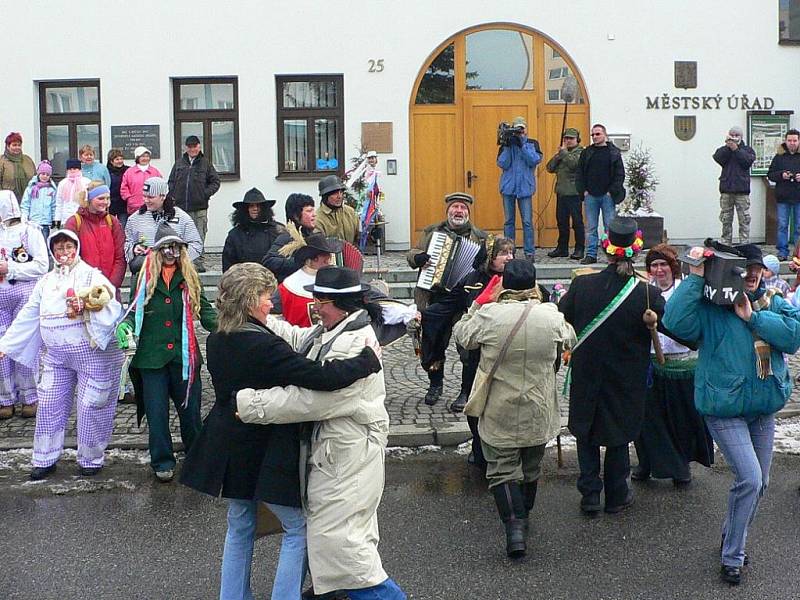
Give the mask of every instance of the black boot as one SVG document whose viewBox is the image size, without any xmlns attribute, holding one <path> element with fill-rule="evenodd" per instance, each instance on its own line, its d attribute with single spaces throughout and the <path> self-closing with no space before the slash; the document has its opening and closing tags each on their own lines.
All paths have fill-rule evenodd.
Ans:
<svg viewBox="0 0 800 600">
<path fill-rule="evenodd" d="M 568 257 L 569 253 L 567 248 L 560 247 L 556 247 L 555 249 L 547 253 L 547 256 L 551 258 L 564 257 Z"/>
<path fill-rule="evenodd" d="M 517 482 L 510 482 L 493 487 L 492 490 L 500 517 L 504 525 L 506 534 L 506 553 L 509 558 L 520 558 L 524 556 L 526 551 L 525 532 L 525 507 L 521 487 Z"/>
<path fill-rule="evenodd" d="M 468 401 L 469 396 L 468 392 L 461 391 L 461 392 L 454 402 L 451 404 L 450 408 L 451 412 L 456 413 L 462 413 Z"/>
<path fill-rule="evenodd" d="M 435 405 L 439 400 L 443 392 L 443 386 L 431 383 L 427 391 L 424 399 L 424 403 L 429 406 Z"/>
<path fill-rule="evenodd" d="M 572 260 L 581 260 L 584 256 L 584 248 L 582 247 L 578 247 L 576 246 L 573 253 L 568 257 Z"/>
<path fill-rule="evenodd" d="M 525 510 L 525 533 L 527 537 L 529 527 L 529 515 L 535 504 L 538 485 L 538 479 L 530 482 L 524 482 L 522 486 L 522 491 Z"/>
</svg>

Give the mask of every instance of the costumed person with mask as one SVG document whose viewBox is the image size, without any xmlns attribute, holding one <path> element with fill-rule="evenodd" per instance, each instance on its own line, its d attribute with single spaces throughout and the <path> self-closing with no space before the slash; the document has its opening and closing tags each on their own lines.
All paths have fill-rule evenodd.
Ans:
<svg viewBox="0 0 800 600">
<path fill-rule="evenodd" d="M 333 254 L 341 250 L 341 244 L 338 240 L 326 238 L 324 234 L 314 233 L 302 240 L 295 240 L 289 246 L 295 245 L 296 249 L 292 253 L 294 261 L 302 267 L 290 275 L 279 284 L 274 299 L 276 312 L 281 313 L 286 321 L 293 325 L 308 327 L 312 324 L 313 294 L 306 288 L 314 283 L 318 270 L 330 265 Z"/>
<path fill-rule="evenodd" d="M 536 269 L 529 260 L 515 259 L 506 264 L 502 275 L 494 275 L 470 308 L 453 329 L 455 340 L 465 348 L 481 352 L 478 373 L 465 412 L 477 419 L 487 468 L 486 475 L 506 532 L 506 554 L 517 559 L 525 554 L 529 514 L 535 503 L 545 446 L 558 435 L 560 428 L 560 413 L 556 387 L 556 373 L 560 365 L 561 352 L 574 345 L 576 338 L 573 328 L 567 323 L 555 304 L 542 302 L 536 281 Z"/>
<path fill-rule="evenodd" d="M 795 354 L 800 348 L 800 312 L 772 290 L 765 289 L 762 279 L 764 267 L 760 248 L 752 243 L 731 249 L 746 259 L 744 291 L 733 306 L 720 306 L 703 299 L 705 264 L 690 265 L 690 274 L 674 292 L 667 303 L 664 324 L 673 334 L 698 345 L 698 360 L 695 378 L 694 402 L 735 477 L 728 496 L 728 505 L 721 532 L 721 579 L 735 586 L 741 582 L 742 567 L 748 562 L 745 546 L 749 527 L 755 518 L 760 500 L 767 490 L 773 450 L 775 415 L 785 404 L 792 392 L 792 381 L 782 353 Z M 689 258 L 703 259 L 705 249 L 697 247 L 689 250 Z"/>
<path fill-rule="evenodd" d="M 64 223 L 64 228 L 74 231 L 78 236 L 80 243 L 80 254 L 82 259 L 91 266 L 98 268 L 117 290 L 123 283 L 127 266 L 124 253 L 125 236 L 120 222 L 108 212 L 111 199 L 110 188 L 101 182 L 91 182 L 87 191 L 79 193 L 80 209 Z"/>
<path fill-rule="evenodd" d="M 33 468 L 29 477 L 34 480 L 42 479 L 54 471 L 63 449 L 65 431 L 73 405 L 77 403 L 77 422 L 78 440 L 77 459 L 80 475 L 91 476 L 99 472 L 104 463 L 104 452 L 112 436 L 123 355 L 114 342 L 114 328 L 123 310 L 115 297 L 115 289 L 102 273 L 79 259 L 80 244 L 76 234 L 68 230 L 52 231 L 47 243 L 54 261 L 54 268 L 37 282 L 30 297 L 0 341 L 0 355 L 6 355 L 32 369 L 37 369 L 42 347 L 42 370 L 37 389 L 39 403 L 33 445 Z"/>
<path fill-rule="evenodd" d="M 359 219 L 354 209 L 345 203 L 344 191 L 346 187 L 335 174 L 323 178 L 318 184 L 321 201 L 317 215 L 316 223 L 317 229 L 328 237 L 332 237 L 358 245 L 359 241 Z"/>
<path fill-rule="evenodd" d="M 64 222 L 78 210 L 80 206 L 79 201 L 79 192 L 85 192 L 91 180 L 83 175 L 81 171 L 81 162 L 77 159 L 68 159 L 66 162 L 66 177 L 60 181 L 57 188 L 53 227 L 59 230 Z"/>
<path fill-rule="evenodd" d="M 181 438 L 188 453 L 201 427 L 200 409 L 201 393 L 200 369 L 202 358 L 194 327 L 195 320 L 199 320 L 208 332 L 216 330 L 216 313 L 206 298 L 197 272 L 192 262 L 187 244 L 165 220 L 158 225 L 153 245 L 147 253 L 140 273 L 135 295 L 125 318 L 116 330 L 119 347 L 126 350 L 132 333 L 138 343 L 130 367 L 138 371 L 141 388 L 136 390 L 139 419 L 146 414 L 149 430 L 149 449 L 152 469 L 160 482 L 172 481 L 176 464 L 169 424 L 169 401 L 173 402 L 179 417 Z"/>
<path fill-rule="evenodd" d="M 22 135 L 17 132 L 10 132 L 5 139 L 5 148 L 3 153 L 0 157 L 0 190 L 8 190 L 14 192 L 17 199 L 22 198 L 29 181 L 36 172 L 33 160 L 22 151 Z"/>
<path fill-rule="evenodd" d="M 316 421 L 312 432 L 307 485 L 307 534 L 309 566 L 315 593 L 320 595 L 343 589 L 351 600 L 383 599 L 402 600 L 407 596 L 383 569 L 377 547 L 379 539 L 377 512 L 384 486 L 384 453 L 388 437 L 389 419 L 384 404 L 386 391 L 382 370 L 338 391 L 317 392 L 294 386 L 256 390 L 247 388 L 237 393 L 237 405 L 240 418 L 246 423 L 292 423 Z M 307 288 L 313 295 L 322 326 L 311 329 L 298 328 L 273 318 L 267 319 L 267 325 L 307 357 L 321 362 L 356 357 L 365 346 L 372 347 L 380 357 L 380 350 L 363 297 L 369 286 L 360 283 L 358 272 L 348 268 L 328 267 L 318 272 L 314 283 Z"/>
<path fill-rule="evenodd" d="M 256 188 L 252 188 L 245 193 L 242 201 L 233 203 L 234 213 L 230 216 L 233 227 L 228 233 L 222 253 L 222 269 L 225 273 L 232 265 L 245 262 L 251 262 L 260 263 L 264 260 L 278 236 L 285 231 L 284 226 L 274 220 L 273 207 L 276 201 L 266 199 L 261 191 Z"/>
<path fill-rule="evenodd" d="M 285 202 L 286 230 L 278 235 L 268 253 L 260 262 L 275 275 L 278 283 L 302 267 L 293 260 L 292 254 L 299 246 L 300 242 L 313 233 L 318 232 L 316 228 L 316 214 L 315 203 L 312 197 L 304 194 L 291 193 Z"/>
<path fill-rule="evenodd" d="M 569 383 L 569 429 L 576 439 L 580 473 L 576 484 L 581 495 L 580 510 L 589 516 L 596 515 L 601 509 L 600 494 L 605 491 L 605 512 L 617 513 L 629 507 L 635 499 L 628 481 L 630 472 L 629 443 L 638 437 L 642 427 L 652 336 L 650 327 L 661 327 L 664 302 L 659 290 L 637 277 L 632 263 L 644 244 L 635 219 L 618 216 L 610 221 L 608 231 L 601 239 L 609 264 L 602 272 L 576 277 L 557 306 L 577 333 L 578 343 L 573 347 L 567 379 Z M 606 447 L 603 474 L 601 479 L 601 446 Z"/>
<path fill-rule="evenodd" d="M 57 186 L 52 180 L 52 166 L 48 160 L 42 160 L 37 167 L 37 173 L 30 181 L 20 203 L 20 208 L 23 216 L 30 222 L 39 226 L 42 231 L 45 243 L 49 236 L 50 228 L 54 218 L 56 203 Z"/>
<path fill-rule="evenodd" d="M 712 441 L 703 420 L 694 407 L 694 377 L 697 360 L 696 352 L 665 334 L 658 333 L 660 344 L 665 360 L 661 365 L 655 356 L 655 348 L 651 349 L 652 374 L 645 405 L 645 416 L 641 432 L 635 443 L 639 465 L 631 471 L 631 480 L 644 481 L 651 477 L 672 479 L 675 487 L 683 487 L 691 482 L 690 462 L 695 461 L 708 467 L 713 464 L 714 454 Z M 680 267 L 675 249 L 667 244 L 658 244 L 648 251 L 645 261 L 651 284 L 661 290 L 661 295 L 666 302 L 682 283 Z"/>
<path fill-rule="evenodd" d="M 464 302 L 461 295 L 435 285 L 431 290 L 415 287 L 415 301 L 421 313 L 420 335 L 421 339 L 421 365 L 428 375 L 429 385 L 424 401 L 429 406 L 436 404 L 443 394 L 445 353 L 449 343 L 453 325 L 463 311 Z M 415 248 L 411 249 L 407 255 L 408 264 L 413 268 L 421 270 L 430 263 L 429 244 L 434 232 L 444 233 L 451 237 L 463 237 L 483 246 L 473 262 L 473 268 L 478 268 L 486 259 L 485 243 L 487 234 L 470 223 L 470 211 L 475 199 L 469 194 L 458 192 L 446 195 L 444 199 L 446 204 L 446 219 L 425 228 Z"/>
<path fill-rule="evenodd" d="M 36 225 L 28 222 L 22 215 L 14 193 L 7 190 L 0 190 L 0 337 L 5 333 L 30 297 L 36 283 L 48 270 L 48 257 L 47 246 Z M 32 367 L 5 356 L 0 361 L 0 419 L 10 419 L 14 414 L 16 404 L 21 404 L 21 416 L 25 418 L 35 417 L 37 410 L 36 380 L 38 375 L 38 361 Z"/>
<path fill-rule="evenodd" d="M 219 280 L 217 301 L 218 329 L 207 338 L 207 358 L 216 398 L 199 436 L 183 464 L 180 483 L 207 494 L 228 499 L 228 527 L 222 559 L 220 597 L 224 600 L 251 598 L 250 575 L 256 533 L 258 502 L 264 502 L 280 521 L 284 531 L 271 596 L 275 600 L 300 600 L 307 568 L 306 549 L 306 521 L 301 502 L 300 464 L 301 430 L 305 426 L 297 423 L 265 426 L 242 423 L 236 416 L 236 403 L 232 395 L 238 389 L 296 385 L 323 391 L 331 391 L 346 387 L 382 368 L 372 348 L 366 347 L 355 358 L 323 364 L 298 354 L 266 325 L 272 306 L 271 298 L 276 286 L 276 279 L 265 267 L 250 262 L 231 266 Z"/>
</svg>

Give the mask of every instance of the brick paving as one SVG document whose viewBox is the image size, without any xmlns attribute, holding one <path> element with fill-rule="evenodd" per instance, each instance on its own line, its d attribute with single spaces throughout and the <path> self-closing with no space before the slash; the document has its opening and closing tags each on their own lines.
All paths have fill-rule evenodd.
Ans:
<svg viewBox="0 0 800 600">
<path fill-rule="evenodd" d="M 413 428 L 424 430 L 447 428 L 463 431 L 466 427 L 465 416 L 451 413 L 446 409 L 459 393 L 461 366 L 453 346 L 449 349 L 445 366 L 445 387 L 442 399 L 433 407 L 426 406 L 423 401 L 427 385 L 427 376 L 420 366 L 409 339 L 403 338 L 384 350 L 383 354 L 387 394 L 386 405 L 393 430 Z M 114 445 L 146 447 L 147 439 L 147 426 L 145 421 L 140 428 L 136 423 L 136 410 L 134 405 L 119 405 L 114 430 Z M 36 420 L 16 416 L 10 420 L 0 421 L 0 448 L 19 447 L 30 447 Z M 206 416 L 213 403 L 213 390 L 208 372 L 203 366 L 201 374 L 203 384 L 202 415 Z M 800 414 L 800 385 L 796 387 L 783 414 Z M 403 253 L 388 253 L 383 264 L 393 269 L 404 265 Z M 74 410 L 67 429 L 66 437 L 73 445 L 76 432 Z M 800 355 L 789 357 L 790 370 L 794 376 L 800 374 Z M 210 270 L 219 270 L 219 255 L 210 255 L 205 263 Z M 172 409 L 171 424 L 175 440 L 179 439 L 177 414 Z M 558 375 L 558 387 L 559 395 L 563 384 L 564 369 Z M 562 416 L 567 416 L 567 400 L 561 398 Z M 199 328 L 201 347 L 205 344 L 206 333 Z M 538 253 L 544 254 L 548 249 L 539 249 Z M 544 260 L 555 262 L 553 258 Z"/>
</svg>

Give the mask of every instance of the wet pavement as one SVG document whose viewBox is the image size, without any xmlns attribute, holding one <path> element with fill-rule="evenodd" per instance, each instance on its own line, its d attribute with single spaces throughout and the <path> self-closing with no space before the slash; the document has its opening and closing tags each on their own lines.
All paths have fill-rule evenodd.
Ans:
<svg viewBox="0 0 800 600">
<path fill-rule="evenodd" d="M 710 470 L 695 466 L 693 485 L 678 491 L 668 481 L 635 485 L 636 503 L 624 513 L 588 519 L 579 513 L 574 448 L 567 448 L 565 467 L 556 469 L 554 451 L 548 451 L 536 507 L 532 513 L 529 556 L 515 563 L 504 557 L 502 529 L 481 474 L 455 452 L 414 453 L 404 449 L 391 452 L 386 467 L 386 488 L 379 513 L 381 536 L 380 550 L 386 570 L 400 583 L 412 599 L 438 600 L 535 598 L 552 599 L 788 599 L 800 597 L 800 577 L 798 573 L 800 502 L 797 491 L 800 456 L 776 455 L 770 485 L 747 544 L 752 564 L 745 569 L 743 585 L 736 590 L 718 581 L 719 528 L 731 475 L 721 464 Z M 24 450 L 16 454 L 0 453 L 0 520 L 6 568 L 0 570 L 0 595 L 4 600 L 139 599 L 209 599 L 217 597 L 221 551 L 225 532 L 225 502 L 201 495 L 176 484 L 158 484 L 149 473 L 144 452 L 113 452 L 107 468 L 95 479 L 76 478 L 73 453 L 61 461 L 58 472 L 46 482 L 28 483 L 14 464 L 16 459 L 25 460 Z M 268 598 L 280 539 L 274 535 L 256 542 L 252 581 L 255 598 Z"/>
</svg>

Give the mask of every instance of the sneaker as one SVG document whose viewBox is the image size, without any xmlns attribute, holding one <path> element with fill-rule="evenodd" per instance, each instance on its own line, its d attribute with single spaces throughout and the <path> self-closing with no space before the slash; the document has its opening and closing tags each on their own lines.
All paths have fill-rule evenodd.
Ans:
<svg viewBox="0 0 800 600">
<path fill-rule="evenodd" d="M 161 483 L 166 483 L 172 481 L 175 472 L 171 469 L 167 470 L 159 471 L 154 472 L 156 477 Z"/>
<path fill-rule="evenodd" d="M 424 399 L 424 403 L 429 406 L 433 406 L 437 403 L 441 396 L 443 391 L 443 386 L 441 385 L 437 386 L 431 385 L 428 390 Z"/>
<path fill-rule="evenodd" d="M 34 401 L 34 403 L 22 406 L 21 413 L 21 418 L 32 418 L 36 416 L 38 403 Z"/>
<path fill-rule="evenodd" d="M 585 265 L 593 264 L 597 263 L 597 258 L 593 256 L 587 255 L 580 261 L 580 264 Z"/>
<path fill-rule="evenodd" d="M 79 469 L 79 473 L 81 476 L 88 477 L 94 476 L 100 472 L 103 466 L 81 466 Z"/>
<path fill-rule="evenodd" d="M 29 478 L 34 481 L 41 480 L 43 479 L 56 470 L 56 463 L 46 467 L 33 467 L 30 473 Z"/>
<path fill-rule="evenodd" d="M 555 248 L 555 249 L 547 253 L 547 256 L 551 258 L 566 257 L 568 257 L 569 254 L 567 250 L 559 248 Z"/>
<path fill-rule="evenodd" d="M 14 414 L 14 405 L 4 406 L 0 407 L 0 420 L 6 420 L 12 418 Z"/>
</svg>

